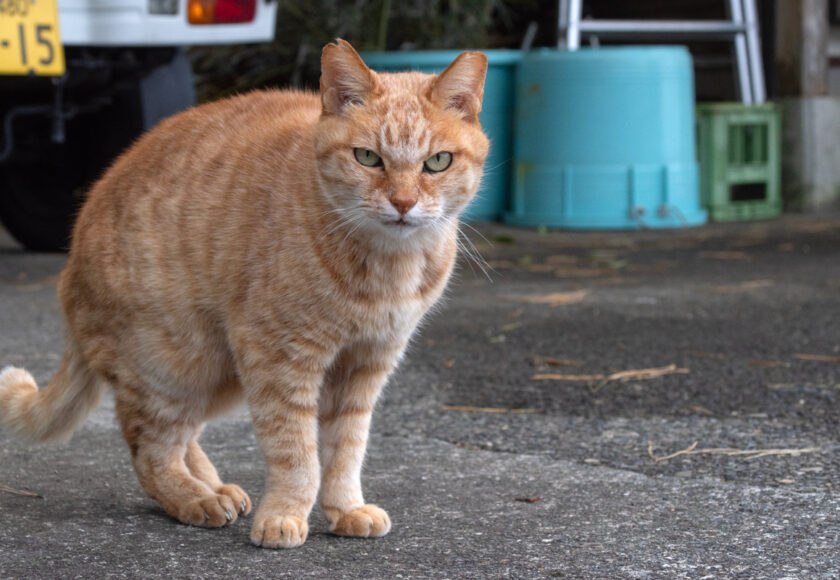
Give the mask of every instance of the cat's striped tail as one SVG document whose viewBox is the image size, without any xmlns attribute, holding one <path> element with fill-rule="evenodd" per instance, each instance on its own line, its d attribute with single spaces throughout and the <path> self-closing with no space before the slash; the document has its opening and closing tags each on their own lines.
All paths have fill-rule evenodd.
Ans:
<svg viewBox="0 0 840 580">
<path fill-rule="evenodd" d="M 38 442 L 68 439 L 89 413 L 97 406 L 106 386 L 70 344 L 66 350 L 58 372 L 45 388 L 39 390 L 31 374 L 23 369 L 9 366 L 0 371 L 0 427 L 28 440 Z"/>
</svg>

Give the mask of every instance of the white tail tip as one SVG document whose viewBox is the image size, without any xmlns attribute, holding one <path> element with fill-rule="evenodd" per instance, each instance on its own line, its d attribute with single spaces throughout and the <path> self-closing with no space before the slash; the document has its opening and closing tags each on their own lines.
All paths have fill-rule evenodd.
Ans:
<svg viewBox="0 0 840 580">
<path fill-rule="evenodd" d="M 22 383 L 27 384 L 35 384 L 34 379 L 30 373 L 23 369 L 11 366 L 5 366 L 0 371 L 0 392 L 13 385 L 17 385 Z"/>
</svg>

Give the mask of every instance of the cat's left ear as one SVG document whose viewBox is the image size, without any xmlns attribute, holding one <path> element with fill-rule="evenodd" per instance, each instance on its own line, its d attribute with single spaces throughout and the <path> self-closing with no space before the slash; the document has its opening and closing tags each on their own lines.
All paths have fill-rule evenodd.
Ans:
<svg viewBox="0 0 840 580">
<path fill-rule="evenodd" d="M 339 38 L 335 44 L 327 44 L 322 51 L 320 84 L 322 104 L 324 112 L 334 114 L 342 114 L 349 105 L 364 105 L 368 100 L 370 96 L 378 92 L 380 85 L 375 73 L 368 68 L 358 54 L 348 42 Z"/>
<path fill-rule="evenodd" d="M 463 52 L 433 81 L 430 94 L 430 99 L 441 108 L 455 111 L 461 115 L 465 120 L 477 122 L 483 97 L 485 79 L 488 65 L 487 56 L 480 52 Z"/>
</svg>

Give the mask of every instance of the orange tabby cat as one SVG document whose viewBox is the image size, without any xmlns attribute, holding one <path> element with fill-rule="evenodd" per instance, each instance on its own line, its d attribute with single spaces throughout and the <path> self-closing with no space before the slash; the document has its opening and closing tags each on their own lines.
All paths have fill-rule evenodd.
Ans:
<svg viewBox="0 0 840 580">
<path fill-rule="evenodd" d="M 320 95 L 286 91 L 257 92 L 192 109 L 162 123 L 121 157 L 91 191 L 75 227 L 69 260 L 60 280 L 59 293 L 66 319 L 66 350 L 56 377 L 40 392 L 29 372 L 8 366 L 0 376 L 0 424 L 38 441 L 68 437 L 98 402 L 107 383 L 114 388 L 118 415 L 141 486 L 171 515 L 185 523 L 210 527 L 225 526 L 251 510 L 250 498 L 238 485 L 224 484 L 196 441 L 206 420 L 246 399 L 268 467 L 266 492 L 254 518 L 251 540 L 264 547 L 295 547 L 306 541 L 308 516 L 317 497 L 334 533 L 352 536 L 383 536 L 392 526 L 386 511 L 363 500 L 360 475 L 374 403 L 422 317 L 442 294 L 456 259 L 457 217 L 476 192 L 489 144 L 478 123 L 487 61 L 482 53 L 463 53 L 438 77 L 419 73 L 377 74 L 368 69 L 350 45 L 341 40 L 323 48 Z"/>
</svg>

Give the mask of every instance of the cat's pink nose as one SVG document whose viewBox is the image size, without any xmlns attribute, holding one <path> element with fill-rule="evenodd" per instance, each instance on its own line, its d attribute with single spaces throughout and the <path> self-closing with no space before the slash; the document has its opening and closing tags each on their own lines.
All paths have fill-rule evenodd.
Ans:
<svg viewBox="0 0 840 580">
<path fill-rule="evenodd" d="M 409 211 L 416 205 L 417 201 L 417 197 L 401 196 L 395 196 L 389 199 L 391 203 L 399 213 L 401 215 L 405 215 Z"/>
</svg>

